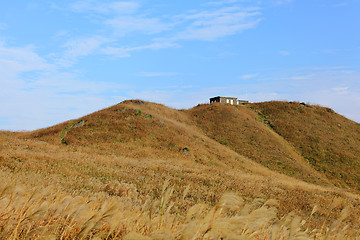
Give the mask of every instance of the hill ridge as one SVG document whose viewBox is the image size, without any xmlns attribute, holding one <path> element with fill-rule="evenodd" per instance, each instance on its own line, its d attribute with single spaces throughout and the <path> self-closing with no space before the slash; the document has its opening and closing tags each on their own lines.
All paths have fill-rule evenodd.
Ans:
<svg viewBox="0 0 360 240">
<path fill-rule="evenodd" d="M 121 152 L 122 156 L 139 158 L 150 157 L 156 157 L 193 160 L 203 164 L 218 164 L 222 165 L 230 159 L 238 165 L 234 159 L 239 157 L 229 157 L 219 156 L 218 151 L 227 152 L 228 156 L 233 154 L 218 148 L 212 149 L 214 143 L 209 144 L 204 140 L 205 136 L 217 142 L 231 150 L 274 171 L 312 183 L 324 185 L 334 184 L 338 186 L 349 187 L 347 183 L 338 178 L 329 178 L 328 174 L 315 168 L 297 145 L 291 141 L 287 141 L 288 136 L 282 132 L 277 131 L 278 123 L 271 114 L 264 109 L 259 108 L 265 104 L 274 104 L 291 105 L 306 109 L 319 109 L 327 119 L 329 114 L 339 116 L 331 109 L 291 102 L 277 102 L 259 103 L 235 106 L 218 103 L 208 104 L 202 104 L 187 110 L 176 110 L 159 104 L 138 100 L 126 100 L 116 105 L 85 116 L 75 121 L 85 120 L 84 127 L 73 129 L 65 139 L 71 147 L 78 147 L 84 150 L 91 146 L 91 151 L 103 152 L 117 154 Z M 58 136 L 72 121 L 70 121 L 51 127 L 23 134 L 21 137 L 41 139 L 58 145 Z M 296 120 L 288 120 L 295 124 Z M 353 184 L 351 187 L 358 186 Z"/>
</svg>

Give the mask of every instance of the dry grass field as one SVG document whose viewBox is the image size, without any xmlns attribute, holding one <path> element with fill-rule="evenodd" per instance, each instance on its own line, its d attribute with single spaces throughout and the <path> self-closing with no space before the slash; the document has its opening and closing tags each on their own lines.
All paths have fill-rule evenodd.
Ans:
<svg viewBox="0 0 360 240">
<path fill-rule="evenodd" d="M 0 239 L 7 239 L 321 239 L 360 239 L 360 198 L 356 185 L 342 185 L 308 161 L 306 153 L 280 129 L 281 122 L 276 122 L 277 114 L 270 106 L 252 105 L 236 107 L 218 104 L 201 105 L 189 110 L 174 110 L 158 104 L 134 100 L 127 101 L 84 117 L 32 132 L 0 132 Z M 352 125 L 350 135 L 359 130 L 358 125 L 334 113 L 328 113 L 341 120 L 342 132 L 347 124 Z M 342 154 L 355 154 L 357 146 L 346 146 L 354 151 Z M 325 109 L 313 105 L 311 109 Z"/>
</svg>

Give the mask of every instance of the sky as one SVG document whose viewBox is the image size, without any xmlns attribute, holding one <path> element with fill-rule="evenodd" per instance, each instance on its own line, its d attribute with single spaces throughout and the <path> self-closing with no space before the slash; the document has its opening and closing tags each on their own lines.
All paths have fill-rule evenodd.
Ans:
<svg viewBox="0 0 360 240">
<path fill-rule="evenodd" d="M 200 103 L 208 103 L 211 96 L 229 96 L 254 102 L 277 100 L 298 101 L 330 107 L 339 113 L 360 123 L 360 0 L 171 0 L 145 0 L 123 1 L 101 0 L 26 0 L 0 2 L 0 129 L 16 131 L 44 128 L 67 120 L 77 118 L 128 99 L 140 99 L 159 103 L 178 109 L 190 108 Z"/>
</svg>

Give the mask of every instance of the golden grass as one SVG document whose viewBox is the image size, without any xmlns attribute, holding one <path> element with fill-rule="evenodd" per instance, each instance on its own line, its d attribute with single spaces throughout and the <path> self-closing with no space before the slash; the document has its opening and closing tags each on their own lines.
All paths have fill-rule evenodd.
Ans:
<svg viewBox="0 0 360 240">
<path fill-rule="evenodd" d="M 257 203 L 260 208 L 266 199 L 274 198 L 279 204 L 275 211 L 279 221 L 284 217 L 295 212 L 308 221 L 306 227 L 319 233 L 321 225 L 325 224 L 321 231 L 323 235 L 328 227 L 337 219 L 340 212 L 347 207 L 351 210 L 351 215 L 344 219 L 349 225 L 348 233 L 354 236 L 359 222 L 357 218 L 360 212 L 356 208 L 359 204 L 359 197 L 334 189 L 327 189 L 279 176 L 278 179 L 243 173 L 230 169 L 223 171 L 198 164 L 196 169 L 194 163 L 172 162 L 169 166 L 165 161 L 150 159 L 146 161 L 120 158 L 66 151 L 62 146 L 55 146 L 42 142 L 17 139 L 10 136 L 1 136 L 1 170 L 0 179 L 2 190 L 9 186 L 2 196 L 2 223 L 6 225 L 3 236 L 10 235 L 27 238 L 62 238 L 67 239 L 77 237 L 81 231 L 81 236 L 105 238 L 112 229 L 116 229 L 111 238 L 118 238 L 130 234 L 126 239 L 137 239 L 140 234 L 149 238 L 163 235 L 163 239 L 180 238 L 187 239 L 194 226 L 203 226 L 198 234 L 206 239 L 214 234 L 220 234 L 231 239 L 230 230 L 244 225 L 236 214 L 251 213 L 247 204 Z M 253 228 L 240 234 L 253 234 L 250 239 L 265 239 L 274 223 L 269 221 L 260 230 L 260 237 L 254 238 Z M 328 211 L 333 199 L 341 199 L 341 205 L 334 204 L 338 208 Z M 112 206 L 116 206 L 120 213 L 106 217 Z M 243 207 L 231 208 L 230 199 Z M 65 215 L 58 216 L 53 212 L 57 209 Z M 162 184 L 169 177 L 173 184 Z M 61 210 L 66 204 L 70 204 L 68 210 Z M 315 213 L 310 214 L 315 205 L 318 209 Z M 75 213 L 79 209 L 86 209 L 85 212 Z M 237 194 L 223 194 L 230 190 Z M 35 213 L 34 221 L 28 220 Z M 151 221 L 144 219 L 148 215 Z M 334 232 L 340 234 L 340 228 Z M 212 215 L 211 223 L 207 222 Z M 198 208 L 203 210 L 200 215 Z M 230 228 L 223 228 L 224 224 Z M 9 217 L 14 220 L 9 222 Z"/>
<path fill-rule="evenodd" d="M 62 144 L 58 136 L 72 121 L 49 128 L 27 133 L 0 132 L 0 238 L 25 239 L 253 239 L 356 239 L 360 225 L 360 196 L 345 189 L 311 184 L 273 171 L 239 154 L 208 136 L 193 123 L 194 119 L 188 112 L 173 110 L 157 104 L 129 101 L 84 117 L 85 126 L 69 130 L 64 139 L 69 145 Z M 270 135 L 259 127 L 266 136 Z M 117 142 L 119 138 L 127 141 Z M 291 150 L 282 149 L 290 154 Z M 149 113 L 153 118 L 146 118 Z M 190 151 L 184 152 L 186 146 Z"/>
<path fill-rule="evenodd" d="M 323 224 L 314 229 L 309 228 L 308 222 L 317 214 L 316 206 L 306 220 L 302 219 L 293 212 L 283 215 L 278 214 L 279 201 L 272 199 L 268 200 L 257 198 L 252 201 L 246 201 L 236 193 L 225 193 L 213 207 L 206 204 L 196 204 L 185 210 L 181 207 L 187 195 L 189 187 L 185 189 L 181 198 L 173 198 L 174 187 L 166 180 L 162 187 L 161 196 L 157 200 L 131 193 L 121 196 L 107 196 L 103 194 L 95 194 L 91 196 L 73 196 L 65 194 L 55 186 L 50 186 L 46 188 L 36 187 L 30 189 L 12 182 L 8 182 L 4 172 L 0 172 L 0 239 L 7 239 L 270 239 L 358 239 L 359 230 L 351 230 L 350 223 L 346 220 L 350 214 L 349 207 L 342 208 L 335 221 L 328 222 L 329 215 L 336 209 L 340 211 L 341 199 L 335 199 L 329 209 Z"/>
</svg>

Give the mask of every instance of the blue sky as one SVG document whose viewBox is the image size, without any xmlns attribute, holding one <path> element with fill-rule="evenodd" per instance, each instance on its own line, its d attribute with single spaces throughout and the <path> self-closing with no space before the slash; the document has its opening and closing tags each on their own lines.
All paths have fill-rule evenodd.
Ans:
<svg viewBox="0 0 360 240">
<path fill-rule="evenodd" d="M 207 103 L 209 98 L 218 95 L 233 96 L 253 102 L 275 100 L 303 101 L 330 107 L 351 119 L 360 122 L 360 0 L 196 0 L 169 1 L 161 0 L 117 1 L 105 0 L 23 1 L 19 0 L 0 2 L 0 130 L 30 130 L 45 127 L 84 115 L 115 104 L 123 100 L 139 98 L 177 108 L 189 108 L 201 103 Z"/>
</svg>

